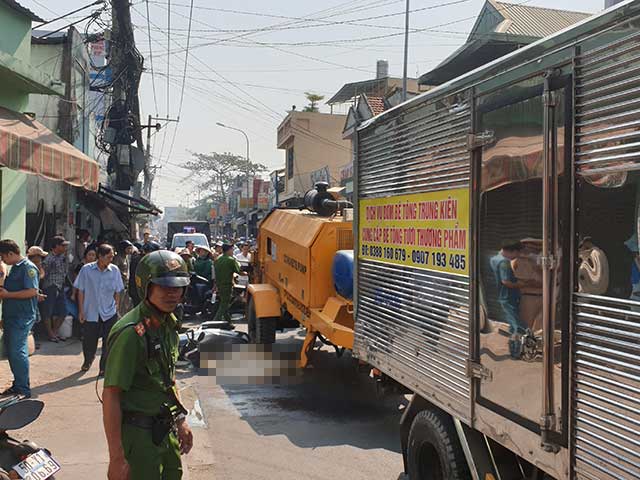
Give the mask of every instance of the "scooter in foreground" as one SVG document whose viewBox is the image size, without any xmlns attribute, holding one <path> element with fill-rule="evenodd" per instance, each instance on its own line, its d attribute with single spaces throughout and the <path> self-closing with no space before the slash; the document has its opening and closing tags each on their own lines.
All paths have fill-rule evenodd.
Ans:
<svg viewBox="0 0 640 480">
<path fill-rule="evenodd" d="M 21 429 L 38 418 L 44 406 L 43 401 L 27 399 L 21 400 L 17 397 L 11 397 L 0 401 L 0 480 L 11 480 L 15 479 L 32 480 L 42 480 L 51 479 L 62 468 L 47 449 L 43 448 L 28 440 L 20 441 L 9 436 L 8 431 Z"/>
</svg>

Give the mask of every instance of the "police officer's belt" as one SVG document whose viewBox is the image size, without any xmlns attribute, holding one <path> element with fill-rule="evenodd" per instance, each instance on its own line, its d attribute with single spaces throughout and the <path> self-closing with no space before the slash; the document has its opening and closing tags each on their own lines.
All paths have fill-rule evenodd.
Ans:
<svg viewBox="0 0 640 480">
<path fill-rule="evenodd" d="M 140 428 L 147 429 L 151 429 L 155 421 L 157 421 L 155 416 L 151 416 L 142 414 L 137 412 L 130 412 L 126 411 L 122 413 L 122 419 L 123 423 L 135 426 Z M 167 416 L 167 421 L 171 420 Z"/>
<path fill-rule="evenodd" d="M 134 412 L 129 412 L 125 411 L 122 415 L 123 423 L 127 424 L 150 431 L 153 444 L 159 447 L 165 439 L 168 433 L 172 431 L 176 434 L 176 427 L 177 427 L 175 418 L 170 414 L 167 408 L 166 413 L 154 416 L 150 416 Z"/>
</svg>

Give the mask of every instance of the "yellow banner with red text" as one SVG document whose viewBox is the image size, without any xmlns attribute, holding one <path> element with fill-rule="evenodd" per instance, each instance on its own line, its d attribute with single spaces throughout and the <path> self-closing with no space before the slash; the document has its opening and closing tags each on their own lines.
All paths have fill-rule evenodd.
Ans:
<svg viewBox="0 0 640 480">
<path fill-rule="evenodd" d="M 359 203 L 359 258 L 373 260 L 429 270 L 468 275 L 469 269 L 469 189 L 462 188 L 441 191 L 370 199 L 361 199 Z"/>
</svg>

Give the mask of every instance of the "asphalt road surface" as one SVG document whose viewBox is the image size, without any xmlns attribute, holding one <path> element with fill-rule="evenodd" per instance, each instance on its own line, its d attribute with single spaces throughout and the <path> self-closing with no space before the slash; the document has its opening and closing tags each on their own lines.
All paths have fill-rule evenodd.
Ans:
<svg viewBox="0 0 640 480">
<path fill-rule="evenodd" d="M 251 382 L 234 381 L 221 385 L 213 377 L 184 372 L 181 376 L 192 405 L 191 420 L 194 430 L 196 446 L 189 459 L 189 478 L 225 480 L 270 479 L 288 480 L 321 479 L 372 479 L 395 480 L 402 477 L 402 458 L 399 446 L 399 421 L 406 399 L 402 396 L 379 393 L 366 371 L 357 369 L 357 362 L 346 354 L 338 359 L 332 349 L 324 347 L 313 354 L 314 367 L 304 371 L 290 383 L 261 385 Z M 301 331 L 291 330 L 278 336 L 278 342 L 299 345 L 304 337 Z"/>
</svg>

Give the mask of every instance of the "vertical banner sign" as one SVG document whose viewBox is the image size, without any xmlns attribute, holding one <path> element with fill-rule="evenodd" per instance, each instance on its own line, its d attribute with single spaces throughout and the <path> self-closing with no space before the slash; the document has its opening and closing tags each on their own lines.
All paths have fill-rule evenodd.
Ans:
<svg viewBox="0 0 640 480">
<path fill-rule="evenodd" d="M 469 269 L 469 190 L 465 188 L 442 191 L 359 200 L 359 258 L 373 260 L 429 270 L 468 275 Z"/>
</svg>

